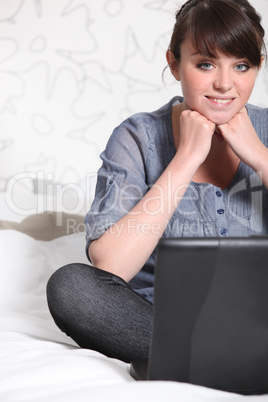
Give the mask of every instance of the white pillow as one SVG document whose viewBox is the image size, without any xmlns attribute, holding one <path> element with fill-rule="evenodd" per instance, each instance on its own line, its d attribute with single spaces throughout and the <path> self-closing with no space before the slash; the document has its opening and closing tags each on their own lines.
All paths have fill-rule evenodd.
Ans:
<svg viewBox="0 0 268 402">
<path fill-rule="evenodd" d="M 46 298 L 46 285 L 48 280 L 52 273 L 62 266 L 74 262 L 88 263 L 85 253 L 85 243 L 84 234 L 80 233 L 61 237 L 51 241 L 38 241 L 22 233 L 12 230 L 2 230 L 0 233 L 0 251 L 1 259 L 0 282 L 0 329 L 22 332 L 48 339 L 75 344 L 57 328 L 48 310 Z"/>
</svg>

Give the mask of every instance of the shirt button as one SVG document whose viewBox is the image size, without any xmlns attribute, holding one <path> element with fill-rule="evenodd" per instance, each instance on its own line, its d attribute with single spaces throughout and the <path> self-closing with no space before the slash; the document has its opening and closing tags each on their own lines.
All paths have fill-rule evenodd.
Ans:
<svg viewBox="0 0 268 402">
<path fill-rule="evenodd" d="M 216 193 L 217 197 L 221 197 L 222 196 L 222 192 L 220 191 L 216 191 Z"/>
<path fill-rule="evenodd" d="M 221 215 L 222 214 L 224 213 L 224 209 L 219 209 L 218 208 L 217 213 Z"/>
<path fill-rule="evenodd" d="M 223 236 L 226 236 L 228 232 L 228 229 L 224 228 L 220 230 L 220 234 Z"/>
</svg>

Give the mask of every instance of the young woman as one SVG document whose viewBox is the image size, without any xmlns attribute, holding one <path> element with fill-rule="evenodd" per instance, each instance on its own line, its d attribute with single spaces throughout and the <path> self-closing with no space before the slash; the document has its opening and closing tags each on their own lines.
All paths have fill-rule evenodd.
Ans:
<svg viewBox="0 0 268 402">
<path fill-rule="evenodd" d="M 176 80 L 181 82 L 183 97 L 176 97 L 157 111 L 150 113 L 140 113 L 132 116 L 115 129 L 102 156 L 103 163 L 98 175 L 95 199 L 85 219 L 87 235 L 87 254 L 94 267 L 81 264 L 71 264 L 60 269 L 51 278 L 48 284 L 48 301 L 50 310 L 57 325 L 82 347 L 95 349 L 105 354 L 128 362 L 137 357 L 148 357 L 152 323 L 152 313 L 155 249 L 161 237 L 197 236 L 241 236 L 268 234 L 268 109 L 263 109 L 247 104 L 265 56 L 264 31 L 260 23 L 260 18 L 253 7 L 245 0 L 190 0 L 179 10 L 167 55 L 167 60 L 171 71 Z"/>
</svg>

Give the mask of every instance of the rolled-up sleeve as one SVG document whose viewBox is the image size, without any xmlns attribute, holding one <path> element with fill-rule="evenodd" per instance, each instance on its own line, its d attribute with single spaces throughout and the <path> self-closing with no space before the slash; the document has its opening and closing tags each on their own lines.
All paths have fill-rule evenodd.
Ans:
<svg viewBox="0 0 268 402">
<path fill-rule="evenodd" d="M 94 200 L 90 209 L 85 218 L 86 236 L 86 252 L 88 257 L 88 247 L 93 240 L 97 239 L 109 228 L 115 224 L 133 208 L 146 193 L 148 190 L 146 170 L 147 160 L 149 152 L 149 140 L 146 129 L 146 125 L 137 116 L 129 119 L 124 122 L 118 127 L 114 131 L 108 142 L 105 150 L 100 156 L 102 160 L 102 165 L 98 172 L 98 175 Z M 120 226 L 114 225 L 115 235 L 120 235 Z"/>
</svg>

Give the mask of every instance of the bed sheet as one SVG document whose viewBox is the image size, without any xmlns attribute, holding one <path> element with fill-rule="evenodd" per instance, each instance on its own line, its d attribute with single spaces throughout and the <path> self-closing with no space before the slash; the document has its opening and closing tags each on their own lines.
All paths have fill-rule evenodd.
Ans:
<svg viewBox="0 0 268 402">
<path fill-rule="evenodd" d="M 171 382 L 135 382 L 129 373 L 129 365 L 115 359 L 111 359 L 97 352 L 80 348 L 68 337 L 58 329 L 49 313 L 46 301 L 46 283 L 51 274 L 60 267 L 71 262 L 88 263 L 84 249 L 85 244 L 83 231 L 70 231 L 68 225 L 69 218 L 80 226 L 84 217 L 48 212 L 17 219 L 7 214 L 1 208 L 0 235 L 0 254 L 1 258 L 0 281 L 0 402 L 44 402 L 50 401 L 54 402 L 113 401 L 155 401 L 214 402 L 229 401 L 262 402 L 268 400 L 268 396 L 254 396 L 246 397 L 187 384 Z"/>
</svg>

